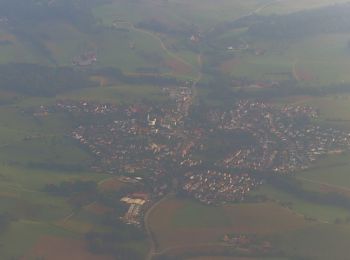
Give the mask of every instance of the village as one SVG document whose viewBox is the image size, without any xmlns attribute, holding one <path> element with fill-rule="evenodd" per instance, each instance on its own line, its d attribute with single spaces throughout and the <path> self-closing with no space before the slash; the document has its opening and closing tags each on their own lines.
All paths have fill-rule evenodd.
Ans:
<svg viewBox="0 0 350 260">
<path fill-rule="evenodd" d="M 72 138 L 91 153 L 95 159 L 90 163 L 91 170 L 120 176 L 121 180 L 130 184 L 142 183 L 144 188 L 139 192 L 144 193 L 142 198 L 131 194 L 119 199 L 130 206 L 122 219 L 127 223 L 137 225 L 142 224 L 142 217 L 147 207 L 171 191 L 183 193 L 207 205 L 214 205 L 244 201 L 249 193 L 263 182 L 263 178 L 256 178 L 258 172 L 277 174 L 290 174 L 296 171 L 308 168 L 317 158 L 328 154 L 345 152 L 350 146 L 350 134 L 336 129 L 318 126 L 315 121 L 319 114 L 313 108 L 304 106 L 289 106 L 277 107 L 256 101 L 246 100 L 239 101 L 229 110 L 212 109 L 204 113 L 206 122 L 200 126 L 186 123 L 190 113 L 190 108 L 192 101 L 192 91 L 190 87 L 164 88 L 163 92 L 169 96 L 170 102 L 166 105 L 160 106 L 141 104 L 122 105 L 104 104 L 85 101 L 59 101 L 51 107 L 41 106 L 31 113 L 35 116 L 46 116 L 52 113 L 68 113 L 76 118 L 80 124 L 72 133 Z M 223 147 L 222 156 L 211 165 L 207 163 L 203 153 L 211 153 L 211 147 L 206 144 L 213 134 L 221 131 L 234 133 L 239 131 L 247 136 L 247 142 L 241 140 L 243 145 L 234 145 L 227 150 Z"/>
<path fill-rule="evenodd" d="M 240 250 L 244 252 L 265 253 L 270 253 L 274 251 L 275 250 L 270 241 L 263 239 L 258 236 L 254 234 L 226 234 L 222 239 L 223 242 L 238 250 Z"/>
<path fill-rule="evenodd" d="M 244 200 L 246 194 L 255 187 L 261 184 L 262 181 L 257 180 L 246 173 L 244 174 L 233 174 L 216 171 L 207 170 L 206 172 L 189 172 L 185 174 L 186 179 L 183 184 L 183 190 L 185 191 L 196 199 L 208 205 L 231 202 L 238 202 Z"/>
<path fill-rule="evenodd" d="M 232 168 L 259 171 L 273 171 L 277 173 L 288 173 L 306 169 L 320 156 L 335 153 L 341 153 L 350 147 L 350 135 L 337 129 L 317 126 L 313 122 L 318 116 L 316 111 L 310 107 L 296 106 L 285 106 L 279 109 L 261 102 L 240 101 L 235 108 L 227 112 L 216 114 L 213 120 L 218 123 L 220 129 L 231 130 L 239 130 L 247 132 L 255 139 L 256 145 L 242 149 L 236 150 L 232 153 L 228 154 L 220 163 L 226 169 Z"/>
</svg>

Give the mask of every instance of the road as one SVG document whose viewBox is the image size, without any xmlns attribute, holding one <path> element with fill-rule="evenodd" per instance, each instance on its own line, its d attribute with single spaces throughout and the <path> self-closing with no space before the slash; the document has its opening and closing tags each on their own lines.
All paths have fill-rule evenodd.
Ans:
<svg viewBox="0 0 350 260">
<path fill-rule="evenodd" d="M 148 254 L 146 258 L 146 260 L 152 260 L 155 254 L 156 255 L 157 254 L 156 247 L 156 242 L 152 231 L 150 225 L 149 221 L 149 217 L 154 210 L 163 202 L 170 198 L 170 197 L 174 196 L 174 193 L 170 193 L 164 197 L 160 200 L 154 204 L 152 206 L 146 213 L 145 216 L 144 221 L 146 232 L 148 235 L 150 243 L 150 249 Z"/>
<path fill-rule="evenodd" d="M 128 25 L 129 29 L 133 30 L 134 31 L 149 35 L 150 36 L 157 40 L 159 42 L 162 49 L 167 55 L 190 67 L 193 69 L 195 69 L 193 64 L 190 63 L 183 58 L 172 52 L 167 48 L 164 42 L 161 38 L 160 36 L 155 33 L 148 31 L 147 30 L 135 27 L 135 25 L 129 22 L 122 22 L 127 25 Z"/>
</svg>

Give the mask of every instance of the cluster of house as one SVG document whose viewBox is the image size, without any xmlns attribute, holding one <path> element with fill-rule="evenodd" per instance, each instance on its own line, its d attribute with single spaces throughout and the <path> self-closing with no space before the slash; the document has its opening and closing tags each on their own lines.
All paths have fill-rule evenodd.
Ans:
<svg viewBox="0 0 350 260">
<path fill-rule="evenodd" d="M 73 138 L 83 145 L 88 147 L 90 151 L 98 158 L 100 165 L 99 170 L 115 174 L 124 172 L 133 173 L 143 169 L 151 170 L 154 172 L 164 172 L 161 162 L 168 159 L 172 160 L 180 154 L 183 164 L 187 164 L 194 165 L 199 163 L 190 160 L 186 161 L 186 155 L 193 145 L 187 143 L 183 145 L 181 141 L 184 137 L 183 131 L 179 131 L 177 127 L 184 125 L 183 120 L 183 115 L 189 108 L 191 89 L 183 87 L 174 91 L 168 90 L 175 103 L 166 107 L 159 108 L 146 105 L 117 106 L 109 104 L 99 104 L 87 102 L 58 102 L 53 110 L 59 111 L 63 110 L 78 115 L 106 115 L 106 119 L 101 122 L 98 118 L 89 124 L 81 125 L 74 130 L 72 134 Z M 94 165 L 94 170 L 98 167 Z"/>
<path fill-rule="evenodd" d="M 241 249 L 248 250 L 254 252 L 265 252 L 263 253 L 271 252 L 273 249 L 271 242 L 263 239 L 259 239 L 256 235 L 252 234 L 226 234 L 222 239 L 222 241 L 236 248 Z"/>
<path fill-rule="evenodd" d="M 142 210 L 146 203 L 149 202 L 149 198 L 148 194 L 144 193 L 134 193 L 129 196 L 123 197 L 120 201 L 125 203 L 129 205 L 129 207 L 122 219 L 125 223 L 130 224 L 138 225 L 138 226 L 142 224 L 142 216 L 143 212 Z"/>
<path fill-rule="evenodd" d="M 55 112 L 61 112 L 78 113 L 82 113 L 94 115 L 113 113 L 120 111 L 120 107 L 112 104 L 104 104 L 92 102 L 84 101 L 61 100 L 56 102 L 55 106 L 47 107 L 41 106 L 41 108 L 48 112 L 54 113 Z"/>
<path fill-rule="evenodd" d="M 10 22 L 9 21 L 8 17 L 4 16 L 1 16 L 0 19 L 0 25 L 6 25 Z"/>
<path fill-rule="evenodd" d="M 92 65 L 97 62 L 97 56 L 95 52 L 86 52 L 74 58 L 72 62 L 73 65 L 76 66 L 84 67 Z"/>
<path fill-rule="evenodd" d="M 235 202 L 242 201 L 245 197 L 248 192 L 255 187 L 261 183 L 261 181 L 256 180 L 248 174 L 231 174 L 218 171 L 208 170 L 204 172 L 189 172 L 185 174 L 185 179 L 182 186 L 182 189 L 193 197 L 202 202 L 209 205 L 215 204 L 219 204 L 225 202 Z"/>
<path fill-rule="evenodd" d="M 315 125 L 314 120 L 318 115 L 314 109 L 304 106 L 286 106 L 279 108 L 260 102 L 247 100 L 236 102 L 233 108 L 227 111 L 220 109 L 206 111 L 201 120 L 207 120 L 201 124 L 185 121 L 194 97 L 189 82 L 187 86 L 162 89 L 169 95 L 172 102 L 159 106 L 147 104 L 125 105 L 104 104 L 85 101 L 59 101 L 52 107 L 41 106 L 34 114 L 46 114 L 56 112 L 70 113 L 81 123 L 72 133 L 73 138 L 94 155 L 95 159 L 91 163 L 91 167 L 94 171 L 120 175 L 126 182 L 146 185 L 150 195 L 149 200 L 153 200 L 166 194 L 171 188 L 176 177 L 177 187 L 194 198 L 206 204 L 215 204 L 240 201 L 261 182 L 250 175 L 253 171 L 264 171 L 286 173 L 306 168 L 319 156 L 332 153 L 340 153 L 350 147 L 350 135 L 342 131 Z M 216 135 L 216 131 L 247 133 L 249 137 L 245 145 L 233 145 L 232 149 L 225 151 L 211 166 L 207 163 L 203 151 Z M 144 202 L 139 198 L 129 197 L 122 200 L 131 205 L 124 218 L 126 222 L 136 224 L 142 212 Z M 231 138 L 239 138 L 233 134 Z M 229 174 L 234 170 L 237 174 Z M 173 175 L 175 168 L 178 173 Z"/>
<path fill-rule="evenodd" d="M 226 47 L 226 50 L 232 52 L 238 52 L 247 51 L 250 53 L 252 53 L 257 56 L 260 56 L 265 54 L 266 50 L 262 48 L 255 48 L 251 47 L 248 43 L 244 42 L 238 42 L 234 44 Z"/>
<path fill-rule="evenodd" d="M 248 170 L 272 170 L 278 173 L 286 173 L 302 169 L 306 169 L 316 158 L 322 155 L 332 153 L 340 153 L 350 147 L 350 134 L 345 132 L 331 128 L 317 126 L 312 122 L 317 116 L 317 112 L 310 107 L 304 106 L 286 106 L 282 108 L 277 108 L 261 102 L 241 101 L 234 108 L 227 112 L 217 112 L 210 116 L 217 121 L 219 129 L 235 131 L 239 130 L 250 133 L 256 144 L 251 146 L 236 150 L 227 155 L 221 162 L 221 165 L 226 168 L 232 168 Z"/>
<path fill-rule="evenodd" d="M 247 89 L 261 89 L 274 88 L 279 87 L 281 83 L 279 81 L 273 80 L 258 80 L 260 81 L 244 78 L 237 78 L 231 80 L 231 84 L 232 86 L 238 88 L 236 87 Z M 287 77 L 291 76 L 287 73 L 282 73 L 280 74 Z"/>
<path fill-rule="evenodd" d="M 174 111 L 176 115 L 179 119 L 180 120 L 188 115 L 189 109 L 192 104 L 193 99 L 193 95 L 192 90 L 190 86 L 192 82 L 186 82 L 185 86 L 184 86 L 177 88 L 163 88 L 163 92 L 167 93 L 169 95 L 170 99 L 175 100 L 176 106 L 176 111 Z"/>
</svg>

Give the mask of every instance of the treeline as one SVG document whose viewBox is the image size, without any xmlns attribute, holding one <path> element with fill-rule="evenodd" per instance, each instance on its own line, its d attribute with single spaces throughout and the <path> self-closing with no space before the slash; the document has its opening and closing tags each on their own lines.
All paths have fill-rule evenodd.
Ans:
<svg viewBox="0 0 350 260">
<path fill-rule="evenodd" d="M 109 68 L 80 70 L 69 67 L 53 67 L 36 64 L 23 63 L 0 64 L 0 89 L 12 91 L 22 94 L 32 96 L 54 96 L 61 93 L 72 90 L 98 86 L 98 83 L 90 80 L 90 77 L 94 75 L 105 76 L 115 83 L 122 82 L 122 83 L 135 85 L 140 84 L 148 84 L 160 86 L 175 85 L 182 83 L 178 79 L 171 77 L 165 77 L 154 75 L 146 76 L 148 75 L 132 76 L 124 74 L 121 70 L 114 68 Z"/>
<path fill-rule="evenodd" d="M 315 10 L 302 11 L 286 15 L 256 16 L 244 19 L 240 21 L 244 26 L 243 20 L 247 23 L 252 23 L 252 18 L 256 19 L 253 24 L 249 26 L 248 33 L 251 37 L 273 38 L 281 38 L 290 39 L 297 38 L 324 33 L 350 32 L 350 19 L 349 15 L 350 9 L 350 3 L 345 3 L 317 9 Z"/>
<path fill-rule="evenodd" d="M 67 164 L 51 162 L 29 162 L 25 164 L 24 165 L 24 166 L 32 169 L 37 169 L 53 171 L 72 172 L 79 172 L 87 170 L 87 167 L 81 164 Z M 14 164 L 20 165 L 19 163 L 11 162 L 9 163 Z"/>
<path fill-rule="evenodd" d="M 106 77 L 112 80 L 112 81 L 121 82 L 128 84 L 148 84 L 160 86 L 172 85 L 182 83 L 177 78 L 171 77 L 164 77 L 160 75 L 147 75 L 131 76 L 124 73 L 119 69 L 110 67 L 105 67 L 107 68 L 101 68 L 93 70 L 89 73 L 92 75 L 97 75 Z"/>
<path fill-rule="evenodd" d="M 269 15 L 269 16 L 253 14 L 245 16 L 237 20 L 224 22 L 219 24 L 211 31 L 205 35 L 206 40 L 210 43 L 216 38 L 229 30 L 241 28 L 248 28 L 246 35 L 253 38 L 276 39 L 284 39 L 288 40 L 300 38 L 312 35 L 316 35 L 322 33 L 329 33 L 350 32 L 350 19 L 349 15 L 350 9 L 350 3 L 343 3 L 311 10 L 301 11 L 284 15 Z"/>
<path fill-rule="evenodd" d="M 188 25 L 183 23 L 183 24 L 171 26 L 160 21 L 156 19 L 152 18 L 153 19 L 145 20 L 140 22 L 135 25 L 139 28 L 160 33 L 168 34 L 173 35 L 182 35 L 189 36 L 193 33 L 195 32 L 195 28 L 192 26 L 188 26 Z"/>
<path fill-rule="evenodd" d="M 306 95 L 309 96 L 322 96 L 338 94 L 349 93 L 350 91 L 350 84 L 338 84 L 327 86 L 299 86 L 295 80 L 288 80 L 281 82 L 279 86 L 257 89 L 252 90 L 252 89 L 242 87 L 238 88 L 234 88 L 228 80 L 224 81 L 219 79 L 218 81 L 213 81 L 208 84 L 202 84 L 201 87 L 203 89 L 207 88 L 207 99 L 217 100 L 223 102 L 231 103 L 235 100 L 251 98 L 260 99 L 282 98 L 285 97 Z"/>
<path fill-rule="evenodd" d="M 69 0 L 61 0 L 57 1 L 45 0 L 0 0 L 0 16 L 7 17 L 12 25 L 17 26 L 22 25 L 35 24 L 55 20 L 63 20 L 71 23 L 79 28 L 86 30 L 95 23 L 93 15 L 87 1 Z"/>
<path fill-rule="evenodd" d="M 236 97 L 245 98 L 261 98 L 265 99 L 281 97 L 296 96 L 304 95 L 313 96 L 322 96 L 334 94 L 350 93 L 350 85 L 346 84 L 341 84 L 330 86 L 325 86 L 323 87 L 319 86 L 315 87 L 311 86 L 309 87 L 303 86 L 299 86 L 294 83 L 294 81 L 287 81 L 282 83 L 279 87 L 273 87 L 265 89 L 250 91 L 246 91 L 242 89 L 233 92 Z"/>
<path fill-rule="evenodd" d="M 343 208 L 350 210 L 350 198 L 342 194 L 334 192 L 324 193 L 313 191 L 307 190 L 303 188 L 302 184 L 292 177 L 286 176 L 281 176 L 270 174 L 266 179 L 268 183 L 274 187 L 283 191 L 289 193 L 298 198 L 314 203 L 326 205 L 335 206 Z"/>
<path fill-rule="evenodd" d="M 0 89 L 14 91 L 23 94 L 34 96 L 52 96 L 65 91 L 94 86 L 97 84 L 91 81 L 90 81 L 87 74 L 81 71 L 75 70 L 73 68 L 65 67 L 51 67 L 35 64 L 14 63 L 8 64 L 0 65 Z"/>
<path fill-rule="evenodd" d="M 10 224 L 13 219 L 11 216 L 5 213 L 1 213 L 0 216 L 0 233 L 2 233 L 8 228 Z"/>
</svg>

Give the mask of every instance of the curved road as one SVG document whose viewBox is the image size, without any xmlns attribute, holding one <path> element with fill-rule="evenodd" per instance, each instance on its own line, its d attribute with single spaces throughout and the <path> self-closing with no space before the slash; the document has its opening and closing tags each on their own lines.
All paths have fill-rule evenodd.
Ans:
<svg viewBox="0 0 350 260">
<path fill-rule="evenodd" d="M 146 258 L 146 260 L 152 260 L 154 255 L 156 255 L 157 254 L 156 249 L 156 242 L 154 236 L 150 227 L 149 218 L 149 217 L 151 214 L 155 209 L 155 208 L 163 202 L 170 198 L 170 197 L 174 195 L 173 193 L 170 193 L 164 197 L 160 200 L 154 204 L 153 204 L 151 208 L 146 212 L 144 220 L 145 226 L 146 231 L 149 237 L 150 243 L 150 249 L 148 254 Z"/>
</svg>

